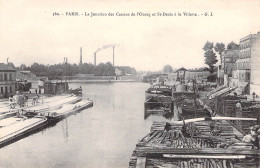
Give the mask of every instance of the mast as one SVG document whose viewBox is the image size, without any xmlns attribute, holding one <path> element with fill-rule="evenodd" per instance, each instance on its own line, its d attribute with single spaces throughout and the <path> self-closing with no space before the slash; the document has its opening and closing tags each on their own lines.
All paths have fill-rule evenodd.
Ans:
<svg viewBox="0 0 260 168">
<path fill-rule="evenodd" d="M 193 87 L 194 95 L 194 99 L 195 113 L 195 117 L 197 117 L 197 111 L 196 98 L 195 85 L 195 80 L 193 80 Z"/>
<path fill-rule="evenodd" d="M 65 65 L 65 95 L 67 91 L 67 57 L 64 57 Z"/>
</svg>

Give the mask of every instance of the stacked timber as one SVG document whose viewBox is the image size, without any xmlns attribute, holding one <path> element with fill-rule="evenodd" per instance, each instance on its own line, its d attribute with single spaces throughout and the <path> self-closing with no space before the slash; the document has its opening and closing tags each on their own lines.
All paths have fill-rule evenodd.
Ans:
<svg viewBox="0 0 260 168">
<path fill-rule="evenodd" d="M 166 167 L 170 167 L 189 168 L 229 168 L 227 167 L 234 168 L 247 168 L 252 167 L 256 168 L 258 164 L 254 163 L 235 163 L 237 162 L 232 160 L 226 159 L 176 159 L 152 158 L 154 159 L 150 159 L 146 160 L 147 164 L 146 168 L 151 168 L 158 167 L 162 168 Z"/>
<path fill-rule="evenodd" d="M 170 167 L 191 168 L 195 167 L 202 168 L 216 168 L 239 167 L 243 166 L 248 167 L 257 167 L 259 163 L 256 158 L 260 156 L 260 151 L 255 149 L 252 144 L 244 143 L 237 139 L 233 131 L 233 127 L 228 123 L 220 121 L 202 121 L 204 122 L 182 123 L 184 124 L 178 123 L 154 122 L 151 128 L 151 132 L 141 139 L 136 146 L 129 163 L 129 168 L 144 167 L 148 168 L 161 167 Z M 248 163 L 248 158 L 252 162 Z"/>
</svg>

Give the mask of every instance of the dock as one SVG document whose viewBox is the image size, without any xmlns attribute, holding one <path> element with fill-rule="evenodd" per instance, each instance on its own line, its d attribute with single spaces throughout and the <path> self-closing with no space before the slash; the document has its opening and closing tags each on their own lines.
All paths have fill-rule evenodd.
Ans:
<svg viewBox="0 0 260 168">
<path fill-rule="evenodd" d="M 48 126 L 58 122 L 63 119 L 85 108 L 93 107 L 93 100 L 82 100 L 82 96 L 68 95 L 62 95 L 60 96 L 46 97 L 39 99 L 31 105 L 28 105 L 24 107 L 13 109 L 9 111 L 6 111 L 5 108 L 8 109 L 8 105 L 5 101 L 2 105 L 3 109 L 1 110 L 3 111 L 0 115 L 0 148 L 3 147 L 24 137 L 40 130 Z M 71 109 L 66 109 L 67 106 L 71 106 Z M 53 116 L 48 116 L 51 112 Z"/>
</svg>

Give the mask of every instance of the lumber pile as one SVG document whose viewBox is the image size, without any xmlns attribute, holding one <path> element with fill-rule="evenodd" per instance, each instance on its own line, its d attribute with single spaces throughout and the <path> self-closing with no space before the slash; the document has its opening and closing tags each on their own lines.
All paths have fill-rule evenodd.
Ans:
<svg viewBox="0 0 260 168">
<path fill-rule="evenodd" d="M 151 128 L 151 132 L 141 139 L 133 153 L 129 163 L 129 167 L 134 168 L 138 167 L 137 162 L 140 157 L 145 160 L 145 164 L 142 162 L 141 166 L 147 168 L 162 167 L 196 168 L 210 168 L 247 167 L 255 167 L 259 166 L 257 161 L 253 160 L 252 162 L 245 162 L 245 158 L 249 156 L 254 159 L 259 157 L 259 150 L 253 150 L 251 144 L 242 143 L 241 141 L 234 143 L 233 142 L 234 137 L 233 128 L 229 123 L 218 121 L 204 121 L 202 122 L 197 122 L 184 124 L 180 124 L 163 122 L 154 122 Z"/>
</svg>

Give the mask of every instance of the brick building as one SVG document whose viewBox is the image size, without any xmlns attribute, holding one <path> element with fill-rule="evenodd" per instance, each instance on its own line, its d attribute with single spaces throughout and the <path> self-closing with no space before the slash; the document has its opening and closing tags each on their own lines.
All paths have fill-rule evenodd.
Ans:
<svg viewBox="0 0 260 168">
<path fill-rule="evenodd" d="M 0 63 L 0 98 L 8 97 L 11 94 L 15 94 L 15 88 L 16 76 L 16 72 L 15 70 L 10 68 L 3 63 Z"/>
</svg>

